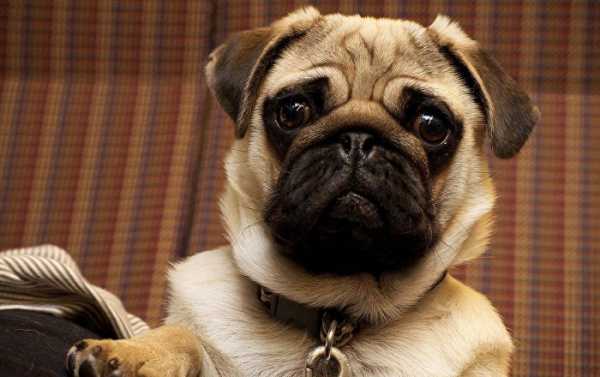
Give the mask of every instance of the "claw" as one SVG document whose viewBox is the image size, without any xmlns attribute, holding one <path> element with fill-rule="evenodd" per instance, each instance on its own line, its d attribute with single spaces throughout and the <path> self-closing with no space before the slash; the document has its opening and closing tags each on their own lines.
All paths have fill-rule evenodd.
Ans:
<svg viewBox="0 0 600 377">
<path fill-rule="evenodd" d="M 70 376 L 75 377 L 101 377 L 102 372 L 98 370 L 99 365 L 97 365 L 98 357 L 102 354 L 103 348 L 99 345 L 95 345 L 92 349 L 88 349 L 89 343 L 83 340 L 77 343 L 68 350 L 65 364 Z"/>
<path fill-rule="evenodd" d="M 94 362 L 89 359 L 85 359 L 79 367 L 78 369 L 78 373 L 79 377 L 100 377 L 97 372 L 93 363 Z"/>
</svg>

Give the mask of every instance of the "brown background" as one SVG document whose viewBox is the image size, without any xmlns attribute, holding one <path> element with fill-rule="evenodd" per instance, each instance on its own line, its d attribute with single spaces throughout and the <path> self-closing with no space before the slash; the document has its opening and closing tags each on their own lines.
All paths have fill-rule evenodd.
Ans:
<svg viewBox="0 0 600 377">
<path fill-rule="evenodd" d="M 122 296 L 127 308 L 156 324 L 161 316 L 168 262 L 224 242 L 216 205 L 222 184 L 222 158 L 233 136 L 231 123 L 208 95 L 201 72 L 208 52 L 235 31 L 264 25 L 305 3 L 301 1 L 21 1 L 0 1 L 0 248 L 50 243 L 64 247 L 77 259 L 88 279 Z M 519 158 L 507 161 L 490 160 L 499 191 L 498 218 L 493 244 L 484 258 L 455 272 L 458 277 L 488 294 L 505 319 L 518 344 L 513 370 L 515 376 L 600 376 L 600 252 L 600 3 L 591 1 L 555 2 L 387 1 L 326 1 L 314 2 L 322 11 L 409 18 L 428 24 L 438 12 L 448 14 L 498 57 L 509 72 L 530 92 L 543 113 L 543 120 Z"/>
</svg>

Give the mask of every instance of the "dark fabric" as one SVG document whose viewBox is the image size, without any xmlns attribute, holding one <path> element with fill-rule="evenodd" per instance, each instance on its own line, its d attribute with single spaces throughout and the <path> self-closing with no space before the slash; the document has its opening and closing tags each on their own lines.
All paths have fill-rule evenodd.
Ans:
<svg viewBox="0 0 600 377">
<path fill-rule="evenodd" d="M 99 338 L 96 334 L 72 322 L 46 314 L 21 310 L 6 310 L 0 312 L 0 376 L 5 377 L 67 377 L 64 365 L 65 356 L 69 348 L 77 341 L 86 338 Z"/>
</svg>

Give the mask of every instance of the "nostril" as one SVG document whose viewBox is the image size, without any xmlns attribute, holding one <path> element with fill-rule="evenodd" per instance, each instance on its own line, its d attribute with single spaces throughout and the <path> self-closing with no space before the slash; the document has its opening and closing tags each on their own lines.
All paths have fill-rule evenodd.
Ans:
<svg viewBox="0 0 600 377">
<path fill-rule="evenodd" d="M 352 140 L 351 135 L 347 134 L 342 134 L 339 141 L 342 147 L 343 151 L 347 154 L 349 154 L 352 148 Z"/>
<path fill-rule="evenodd" d="M 363 142 L 362 146 L 362 150 L 365 155 L 366 155 L 370 154 L 373 149 L 375 142 L 374 138 L 371 136 L 367 136 Z"/>
</svg>

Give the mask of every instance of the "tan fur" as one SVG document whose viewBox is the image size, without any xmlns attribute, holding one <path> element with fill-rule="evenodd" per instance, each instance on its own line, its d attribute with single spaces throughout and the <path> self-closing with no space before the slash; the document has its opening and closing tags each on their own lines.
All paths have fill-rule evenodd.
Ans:
<svg viewBox="0 0 600 377">
<path fill-rule="evenodd" d="M 492 223 L 492 211 L 495 195 L 482 145 L 487 119 L 498 111 L 490 97 L 490 115 L 483 113 L 470 92 L 438 50 L 441 44 L 448 44 L 460 54 L 479 48 L 457 25 L 441 17 L 428 29 L 409 21 L 336 15 L 322 16 L 312 7 L 296 12 L 272 25 L 216 50 L 207 68 L 208 81 L 220 102 L 228 104 L 231 98 L 242 97 L 242 102 L 237 121 L 242 128 L 225 161 L 227 182 L 221 203 L 222 214 L 230 244 L 218 250 L 200 253 L 177 265 L 170 274 L 171 292 L 167 323 L 186 327 L 202 345 L 198 350 L 178 346 L 171 334 L 158 329 L 152 339 L 162 339 L 174 348 L 164 352 L 165 366 L 173 365 L 182 351 L 185 361 L 201 353 L 204 357 L 201 376 L 302 376 L 304 359 L 316 342 L 299 330 L 285 326 L 270 317 L 255 297 L 257 283 L 298 302 L 317 307 L 344 307 L 349 315 L 370 322 L 343 350 L 349 357 L 354 376 L 449 376 L 507 376 L 512 346 L 509 335 L 496 311 L 485 297 L 448 276 L 434 290 L 428 291 L 443 272 L 484 252 Z M 290 152 L 327 135 L 333 126 L 342 127 L 352 119 L 360 119 L 411 148 L 416 159 L 424 162 L 426 158 L 412 134 L 397 128 L 389 114 L 400 107 L 402 91 L 408 84 L 441 97 L 464 124 L 463 136 L 452 162 L 432 183 L 441 239 L 415 267 L 406 272 L 387 272 L 377 279 L 368 273 L 346 276 L 322 275 L 315 277 L 277 252 L 262 219 L 262 210 L 279 177 L 282 163 L 272 150 L 264 130 L 261 109 L 266 98 L 291 85 L 316 77 L 328 77 L 332 89 L 326 105 L 334 110 L 295 139 Z M 252 59 L 253 68 L 245 88 L 221 88 L 218 77 L 224 54 L 230 54 L 233 61 Z M 303 34 L 273 63 L 264 60 L 279 39 L 296 32 Z M 132 355 L 125 348 L 118 355 L 126 362 L 145 359 L 146 346 L 153 344 L 148 337 L 129 341 L 140 345 L 141 353 Z M 250 51 L 256 44 L 264 47 L 260 53 Z M 118 342 L 109 344 L 112 351 Z"/>
<path fill-rule="evenodd" d="M 197 338 L 185 328 L 177 326 L 163 326 L 157 329 L 148 332 L 132 340 L 97 340 L 89 339 L 85 341 L 87 347 L 77 355 L 78 362 L 89 357 L 94 358 L 101 369 L 97 371 L 101 376 L 108 375 L 113 370 L 113 366 L 118 366 L 124 376 L 167 377 L 189 377 L 201 375 L 203 359 L 208 359 L 202 355 L 203 349 Z M 115 362 L 119 364 L 111 364 Z"/>
</svg>

